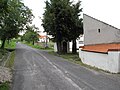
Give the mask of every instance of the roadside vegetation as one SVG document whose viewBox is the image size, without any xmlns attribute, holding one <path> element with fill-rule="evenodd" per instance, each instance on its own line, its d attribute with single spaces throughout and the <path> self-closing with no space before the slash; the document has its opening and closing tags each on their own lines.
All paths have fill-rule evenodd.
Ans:
<svg viewBox="0 0 120 90">
<path fill-rule="evenodd" d="M 13 40 L 7 41 L 5 43 L 5 48 L 8 49 L 15 49 L 16 45 L 16 39 L 11 39 Z"/>
<path fill-rule="evenodd" d="M 66 59 L 67 60 L 77 64 L 81 64 L 80 65 L 82 64 L 81 59 L 80 59 L 78 54 L 76 53 L 77 54 L 68 53 L 66 54 L 60 55 L 61 57 Z"/>
<path fill-rule="evenodd" d="M 1 44 L 0 48 L 4 49 L 5 47 L 5 42 L 8 40 L 10 40 L 14 38 L 18 37 L 19 32 L 25 30 L 26 30 L 27 26 L 29 26 L 29 22 L 30 24 L 31 22 L 32 21 L 34 16 L 33 15 L 30 9 L 26 6 L 24 4 L 21 0 L 0 0 L 0 40 L 2 41 Z"/>
<path fill-rule="evenodd" d="M 31 43 L 27 42 L 23 41 L 25 42 L 22 42 L 22 43 L 27 45 L 33 48 L 34 48 L 42 50 L 53 50 L 54 48 L 54 43 L 53 42 L 49 42 L 47 45 L 49 46 L 47 47 L 45 47 L 45 43 L 43 42 L 39 43 L 35 43 L 34 46 L 31 41 Z"/>
<path fill-rule="evenodd" d="M 0 74 L 1 79 L 0 77 L 0 90 L 9 90 L 10 86 L 10 82 L 12 77 L 11 74 L 9 67 L 10 68 L 12 68 L 14 63 L 15 52 L 14 52 L 16 45 L 16 40 L 12 38 L 17 38 L 19 36 L 19 32 L 22 31 L 26 30 L 27 32 L 27 27 L 29 27 L 29 26 L 32 21 L 34 17 L 32 13 L 31 9 L 30 9 L 26 6 L 24 4 L 21 0 L 0 0 L 0 71 L 2 74 L 1 76 Z"/>
<path fill-rule="evenodd" d="M 92 69 L 98 71 L 103 71 L 107 73 L 111 73 L 109 71 L 105 71 L 96 67 L 91 66 L 83 63 L 79 57 L 79 54 L 78 53 L 74 54 L 70 53 L 63 54 L 59 54 L 55 52 L 51 51 L 53 52 L 50 51 L 49 53 L 53 55 L 54 55 L 64 58 L 64 59 L 73 63 L 76 64 L 83 66 L 89 69 Z"/>
<path fill-rule="evenodd" d="M 42 50 L 53 50 L 53 42 L 47 42 L 47 45 L 46 45 L 46 42 L 39 42 L 39 34 L 38 33 L 39 33 L 38 28 L 35 25 L 32 25 L 32 26 L 27 26 L 26 30 L 27 29 L 27 31 L 22 36 L 19 37 L 21 38 L 21 42 L 29 46 L 33 47 L 33 48 L 42 49 Z M 46 47 L 47 46 L 47 47 Z"/>
<path fill-rule="evenodd" d="M 67 60 L 76 64 L 78 64 L 82 65 L 84 63 L 82 63 L 80 58 L 79 57 L 78 53 L 75 54 L 71 53 L 59 54 L 55 52 L 51 51 L 53 52 L 50 51 L 49 53 L 63 58 Z"/>
<path fill-rule="evenodd" d="M 0 59 L 2 59 L 4 55 L 5 56 L 8 52 L 7 50 L 0 49 Z M 0 61 L 1 61 L 2 60 L 0 60 Z"/>
<path fill-rule="evenodd" d="M 48 0 L 44 3 L 46 4 L 45 10 L 43 16 L 42 23 L 43 29 L 44 27 L 45 33 L 46 31 L 48 35 L 52 35 L 54 41 L 56 42 L 58 51 L 59 54 L 63 53 L 67 53 L 67 43 L 68 41 L 72 41 L 72 53 L 77 53 L 76 40 L 80 35 L 81 34 L 83 34 L 83 19 L 80 17 L 82 13 L 81 2 L 81 1 L 76 2 L 78 3 L 74 3 L 69 0 Z"/>
<path fill-rule="evenodd" d="M 21 36 L 21 41 L 26 41 L 26 42 L 31 44 L 31 42 L 33 46 L 39 39 L 38 35 L 39 36 L 37 29 L 38 31 L 38 28 L 34 25 L 31 26 L 27 26 L 26 30 L 28 30 L 23 34 L 25 35 Z"/>
<path fill-rule="evenodd" d="M 5 67 L 13 69 L 14 64 L 15 52 L 16 51 L 12 51 L 8 60 L 5 65 Z"/>
<path fill-rule="evenodd" d="M 0 49 L 0 66 L 2 61 L 5 57 L 5 60 L 8 56 L 8 53 L 15 50 L 16 45 L 16 41 L 15 40 L 11 40 L 10 42 L 9 40 L 9 44 L 6 40 L 5 44 L 5 48 L 4 49 Z"/>
<path fill-rule="evenodd" d="M 14 63 L 15 54 L 15 50 L 14 52 L 16 45 L 16 41 L 17 40 L 13 39 L 9 41 L 6 41 L 5 44 L 5 48 L 4 49 L 0 49 L 0 67 L 10 68 L 10 71 L 12 71 Z M 0 90 L 9 90 L 11 82 L 10 84 L 10 81 L 3 81 L 5 82 L 0 82 Z M 6 75 L 6 74 L 6 72 L 5 75 L 5 77 L 9 78 L 8 77 L 6 77 L 11 75 Z M 8 74 L 11 74 L 13 72 L 8 72 L 10 73 L 7 73 Z M 8 69 L 4 70 L 6 71 Z"/>
<path fill-rule="evenodd" d="M 9 87 L 9 82 L 5 82 L 5 83 L 0 84 L 0 90 L 9 90 L 10 86 Z"/>
<path fill-rule="evenodd" d="M 0 49 L 0 59 L 7 57 L 6 54 L 10 52 L 15 50 L 16 44 L 16 40 L 10 40 L 8 44 L 7 40 L 5 43 L 5 48 L 4 49 Z M 1 45 L 1 44 L 0 43 L 0 45 Z M 0 62 L 1 62 L 1 61 L 0 60 Z"/>
</svg>

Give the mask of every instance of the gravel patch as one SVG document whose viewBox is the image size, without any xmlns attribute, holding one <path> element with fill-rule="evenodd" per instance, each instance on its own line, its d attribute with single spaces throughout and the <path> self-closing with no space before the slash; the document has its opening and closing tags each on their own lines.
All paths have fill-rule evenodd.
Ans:
<svg viewBox="0 0 120 90">
<path fill-rule="evenodd" d="M 0 66 L 0 83 L 3 83 L 7 81 L 8 82 L 12 82 L 12 73 L 10 69 L 5 67 Z"/>
</svg>

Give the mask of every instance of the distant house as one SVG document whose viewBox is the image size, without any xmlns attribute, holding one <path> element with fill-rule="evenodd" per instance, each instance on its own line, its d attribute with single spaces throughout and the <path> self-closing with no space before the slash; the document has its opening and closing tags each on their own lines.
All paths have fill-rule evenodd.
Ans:
<svg viewBox="0 0 120 90">
<path fill-rule="evenodd" d="M 48 43 L 49 41 L 49 37 L 45 35 L 39 35 L 39 41 L 37 42 L 46 42 L 46 40 L 47 40 Z M 47 38 L 47 39 L 46 39 L 46 38 Z"/>
<path fill-rule="evenodd" d="M 115 27 L 103 22 L 92 17 L 85 14 L 83 16 L 84 32 L 84 46 L 79 51 L 79 55 L 83 63 L 93 66 L 94 66 L 101 69 L 114 73 L 116 73 L 120 72 L 120 29 L 116 28 Z"/>
</svg>

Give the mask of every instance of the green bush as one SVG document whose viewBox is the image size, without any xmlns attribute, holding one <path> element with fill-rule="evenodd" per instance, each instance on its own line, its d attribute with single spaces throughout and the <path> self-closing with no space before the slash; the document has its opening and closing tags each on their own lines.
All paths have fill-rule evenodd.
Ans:
<svg viewBox="0 0 120 90">
<path fill-rule="evenodd" d="M 5 83 L 0 84 L 0 90 L 9 90 L 9 85 L 6 81 Z"/>
<path fill-rule="evenodd" d="M 10 57 L 5 66 L 9 68 L 12 68 L 14 65 L 15 51 L 11 52 L 11 53 Z"/>
<path fill-rule="evenodd" d="M 8 42 L 7 40 L 5 43 L 5 48 L 15 49 L 16 45 L 16 40 L 11 40 Z"/>
<path fill-rule="evenodd" d="M 4 49 L 0 49 L 1 56 L 2 55 L 6 55 L 4 54 L 8 53 L 8 51 Z"/>
</svg>

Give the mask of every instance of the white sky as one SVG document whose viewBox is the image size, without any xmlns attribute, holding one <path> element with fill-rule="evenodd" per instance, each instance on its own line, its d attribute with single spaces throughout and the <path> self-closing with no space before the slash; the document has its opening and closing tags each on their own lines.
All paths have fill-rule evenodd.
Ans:
<svg viewBox="0 0 120 90">
<path fill-rule="evenodd" d="M 89 15 L 95 18 L 105 22 L 114 26 L 120 29 L 120 7 L 119 3 L 120 5 L 120 0 L 81 0 L 82 2 L 83 11 L 84 13 Z M 42 21 L 41 23 L 41 20 L 38 18 L 43 16 L 41 15 L 44 13 L 44 9 L 45 5 L 44 1 L 47 1 L 45 0 L 23 0 L 26 6 L 27 6 L 31 9 L 33 10 L 33 14 L 35 15 L 35 18 L 33 22 L 38 28 L 39 26 L 40 31 L 43 31 L 44 30 L 41 25 Z M 75 2 L 79 0 L 74 0 Z"/>
<path fill-rule="evenodd" d="M 32 8 L 32 11 L 35 17 L 33 21 L 33 24 L 35 24 L 35 26 L 39 28 L 40 31 L 43 31 L 44 30 L 42 26 L 41 27 L 42 22 L 40 18 L 41 16 L 42 18 L 42 15 L 44 12 L 45 3 L 43 2 L 46 0 L 23 0 L 25 5 L 29 7 L 31 10 Z"/>
<path fill-rule="evenodd" d="M 107 23 L 120 29 L 120 10 L 119 12 L 120 6 L 120 0 L 84 0 L 83 3 L 84 13 L 89 15 L 93 17 L 103 21 Z"/>
</svg>

